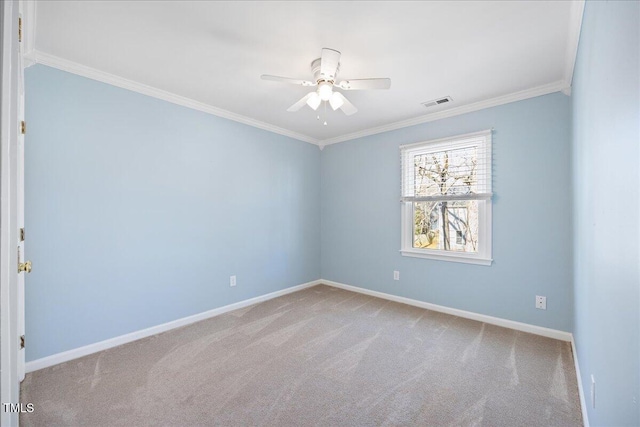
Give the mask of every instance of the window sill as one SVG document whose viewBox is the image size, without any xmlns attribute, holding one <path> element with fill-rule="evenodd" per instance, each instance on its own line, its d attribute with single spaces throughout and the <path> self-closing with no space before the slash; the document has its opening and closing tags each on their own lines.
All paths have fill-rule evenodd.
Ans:
<svg viewBox="0 0 640 427">
<path fill-rule="evenodd" d="M 400 250 L 402 256 L 430 259 L 453 262 L 465 263 L 470 264 L 490 266 L 492 263 L 492 258 L 486 258 L 453 253 L 451 254 L 435 253 L 419 250 Z"/>
</svg>

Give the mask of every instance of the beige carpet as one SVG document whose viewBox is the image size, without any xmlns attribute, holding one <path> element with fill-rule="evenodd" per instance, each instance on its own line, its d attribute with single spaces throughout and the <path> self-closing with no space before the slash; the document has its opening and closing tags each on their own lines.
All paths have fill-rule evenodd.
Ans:
<svg viewBox="0 0 640 427">
<path fill-rule="evenodd" d="M 22 402 L 34 402 L 36 412 L 21 415 L 22 426 L 76 425 L 81 426 L 297 425 L 350 426 L 405 425 L 462 426 L 532 426 L 539 425 L 578 426 L 582 422 L 570 344 L 325 286 L 317 286 L 188 326 L 29 374 L 22 385 Z"/>
</svg>

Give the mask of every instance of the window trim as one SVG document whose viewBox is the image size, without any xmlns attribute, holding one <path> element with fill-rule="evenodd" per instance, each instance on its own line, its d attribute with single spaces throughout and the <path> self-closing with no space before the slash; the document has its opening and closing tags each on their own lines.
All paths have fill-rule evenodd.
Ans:
<svg viewBox="0 0 640 427">
<path fill-rule="evenodd" d="M 400 254 L 404 256 L 489 266 L 492 264 L 492 198 L 481 199 L 475 198 L 479 203 L 478 216 L 478 251 L 474 253 L 467 253 L 452 251 L 446 251 L 438 249 L 418 249 L 413 247 L 413 211 L 414 201 L 406 201 L 401 196 L 401 245 Z M 492 173 L 491 155 L 492 147 L 492 129 L 484 131 L 410 144 L 400 146 L 401 158 L 401 174 L 405 174 L 403 167 L 404 161 L 403 157 L 407 151 L 436 151 L 440 148 L 454 149 L 469 145 L 469 139 L 484 137 L 486 145 L 484 149 L 488 160 L 484 163 L 489 169 L 489 181 L 483 184 L 491 195 Z"/>
</svg>

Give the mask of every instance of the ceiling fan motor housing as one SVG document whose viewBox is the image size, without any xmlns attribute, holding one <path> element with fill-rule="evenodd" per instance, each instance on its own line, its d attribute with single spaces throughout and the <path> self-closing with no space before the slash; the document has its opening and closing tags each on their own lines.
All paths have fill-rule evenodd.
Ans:
<svg viewBox="0 0 640 427">
<path fill-rule="evenodd" d="M 323 76 L 321 72 L 321 58 L 317 58 L 316 60 L 312 61 L 311 66 L 313 77 L 315 82 L 319 83 L 322 81 L 326 81 L 334 83 L 337 77 L 339 70 L 339 63 L 333 76 Z"/>
</svg>

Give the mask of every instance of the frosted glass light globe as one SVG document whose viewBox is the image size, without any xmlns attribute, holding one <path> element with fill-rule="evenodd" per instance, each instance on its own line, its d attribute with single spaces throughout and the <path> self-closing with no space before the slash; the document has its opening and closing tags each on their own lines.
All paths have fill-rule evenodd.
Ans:
<svg viewBox="0 0 640 427">
<path fill-rule="evenodd" d="M 321 102 L 320 96 L 315 92 L 312 92 L 310 97 L 308 98 L 307 103 L 313 110 L 317 110 L 317 109 Z"/>
<path fill-rule="evenodd" d="M 323 82 L 319 84 L 318 93 L 319 96 L 322 101 L 327 101 L 331 98 L 332 92 L 332 84 L 327 82 Z"/>
</svg>

